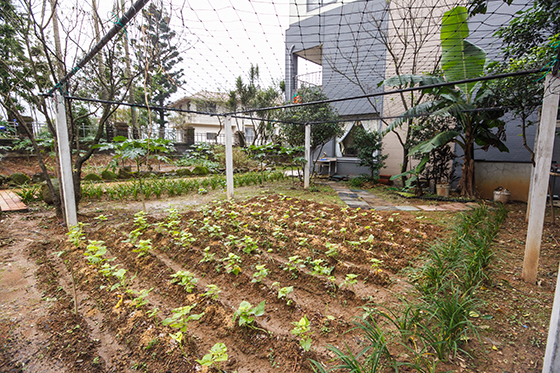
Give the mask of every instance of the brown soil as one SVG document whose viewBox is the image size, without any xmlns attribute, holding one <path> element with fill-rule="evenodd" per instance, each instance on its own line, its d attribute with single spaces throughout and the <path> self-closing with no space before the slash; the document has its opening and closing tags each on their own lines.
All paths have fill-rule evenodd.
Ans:
<svg viewBox="0 0 560 373">
<path fill-rule="evenodd" d="M 121 372 L 138 371 L 161 372 L 191 372 L 208 370 L 196 362 L 217 342 L 225 343 L 229 357 L 220 367 L 227 372 L 312 372 L 308 359 L 327 361 L 333 356 L 325 347 L 329 344 L 358 350 L 362 342 L 357 332 L 349 332 L 352 317 L 361 314 L 361 306 L 374 302 L 392 307 L 413 288 L 406 279 L 406 268 L 421 264 L 421 255 L 428 243 L 447 234 L 444 228 L 456 215 L 441 212 L 401 213 L 363 211 L 273 194 L 267 194 L 234 203 L 218 202 L 182 212 L 178 224 L 170 221 L 162 203 L 148 217 L 149 226 L 142 230 L 138 240 L 151 240 L 152 250 L 140 257 L 128 234 L 137 227 L 133 215 L 141 206 L 89 203 L 80 218 L 84 225 L 84 241 L 77 247 L 68 242 L 64 229 L 51 210 L 36 208 L 30 213 L 2 215 L 0 229 L 0 371 L 53 372 Z M 536 372 L 541 370 L 559 258 L 558 230 L 548 222 L 543 233 L 539 285 L 529 285 L 519 279 L 526 231 L 525 204 L 510 204 L 508 217 L 494 245 L 495 257 L 492 267 L 493 282 L 481 290 L 485 302 L 479 313 L 493 318 L 476 320 L 482 343 L 472 340 L 465 346 L 474 357 L 459 356 L 438 367 L 438 371 L 450 370 L 470 372 Z M 84 255 L 89 240 L 103 240 L 108 250 L 103 257 L 114 270 L 126 269 L 127 285 L 110 290 L 118 281 L 114 276 L 101 274 L 100 265 L 91 265 Z M 178 330 L 161 324 L 176 308 L 196 304 L 191 314 L 205 313 L 199 321 L 189 321 L 181 346 L 169 336 Z M 254 328 L 241 327 L 231 318 L 243 299 L 255 306 L 265 299 L 265 314 L 255 318 Z M 310 319 L 313 343 L 310 352 L 303 351 L 290 329 L 305 315 Z M 192 292 L 173 282 L 171 275 L 185 269 L 199 280 Z M 230 252 L 240 257 L 240 274 L 227 273 L 225 258 Z M 259 283 L 252 281 L 257 266 L 264 264 L 270 273 Z M 313 272 L 313 260 L 320 260 L 334 278 Z M 277 288 L 289 286 L 295 289 L 288 297 L 291 303 L 277 297 Z M 306 266 L 289 271 L 289 258 L 297 254 Z M 210 284 L 217 285 L 221 291 L 217 300 L 204 296 Z M 176 204 L 197 204 L 198 196 L 178 198 Z M 145 305 L 138 305 L 137 292 L 150 289 Z M 358 283 L 340 286 L 349 274 L 358 274 Z M 337 245 L 337 256 L 326 256 L 327 243 Z M 370 267 L 372 258 L 382 260 L 379 269 Z M 357 244 L 372 235 L 372 242 Z M 101 212 L 108 220 L 95 219 Z M 251 252 L 251 242 L 258 243 Z M 202 261 L 213 255 L 214 260 Z"/>
</svg>

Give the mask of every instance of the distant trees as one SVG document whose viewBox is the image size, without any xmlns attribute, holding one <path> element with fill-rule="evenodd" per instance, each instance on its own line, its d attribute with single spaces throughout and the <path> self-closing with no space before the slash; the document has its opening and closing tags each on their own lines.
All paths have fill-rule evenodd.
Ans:
<svg viewBox="0 0 560 373">
<path fill-rule="evenodd" d="M 165 9 L 151 3 L 142 12 L 145 21 L 140 30 L 143 34 L 141 41 L 136 40 L 132 43 L 136 48 L 138 68 L 138 73 L 143 76 L 145 83 L 140 90 L 144 95 L 144 104 L 156 103 L 161 107 L 165 106 L 168 100 L 178 89 L 183 83 L 184 70 L 178 66 L 182 59 L 178 45 L 177 34 L 170 26 L 170 16 Z M 159 126 L 159 138 L 165 138 L 166 115 L 164 110 L 159 110 L 156 121 Z"/>
<path fill-rule="evenodd" d="M 320 157 L 323 148 L 330 140 L 343 134 L 343 128 L 337 110 L 328 103 L 321 103 L 313 105 L 295 107 L 284 109 L 277 115 L 280 122 L 280 133 L 283 138 L 290 146 L 294 147 L 303 146 L 305 139 L 305 130 L 304 126 L 307 122 L 311 124 L 311 152 L 317 152 Z M 328 98 L 319 87 L 302 87 L 297 91 L 297 95 L 301 99 L 301 103 L 314 102 L 328 100 Z"/>
</svg>

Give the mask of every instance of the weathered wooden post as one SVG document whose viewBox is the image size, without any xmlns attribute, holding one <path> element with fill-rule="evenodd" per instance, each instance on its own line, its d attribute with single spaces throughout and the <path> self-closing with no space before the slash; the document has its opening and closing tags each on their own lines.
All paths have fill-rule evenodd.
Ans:
<svg viewBox="0 0 560 373">
<path fill-rule="evenodd" d="M 231 116 L 227 116 L 225 123 L 225 139 L 226 147 L 225 145 L 226 167 L 226 173 L 227 195 L 227 199 L 229 200 L 233 199 L 234 193 L 233 167 L 233 158 L 232 145 L 233 139 L 231 125 Z"/>
<path fill-rule="evenodd" d="M 309 189 L 310 181 L 310 164 L 311 164 L 310 160 L 311 156 L 310 152 L 311 140 L 311 127 L 308 123 L 305 126 L 305 154 L 304 177 L 304 187 L 305 189 Z"/>
<path fill-rule="evenodd" d="M 64 98 L 60 93 L 55 93 L 54 98 L 57 112 L 56 119 L 56 127 L 58 151 L 61 172 L 59 185 L 63 204 L 66 223 L 68 229 L 78 224 L 73 178 L 72 173 L 71 154 L 70 150 L 68 132 L 66 110 Z"/>
</svg>

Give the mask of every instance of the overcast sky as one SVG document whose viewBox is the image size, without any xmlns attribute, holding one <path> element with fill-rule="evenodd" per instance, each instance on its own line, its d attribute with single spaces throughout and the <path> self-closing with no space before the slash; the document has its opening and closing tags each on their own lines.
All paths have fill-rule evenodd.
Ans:
<svg viewBox="0 0 560 373">
<path fill-rule="evenodd" d="M 185 83 L 176 96 L 180 97 L 204 90 L 225 92 L 234 88 L 235 79 L 239 76 L 246 77 L 251 65 L 258 65 L 263 86 L 267 86 L 274 81 L 284 80 L 284 35 L 288 26 L 289 12 L 288 0 L 164 0 L 164 6 L 171 14 L 171 26 L 181 35 L 178 41 L 183 51 L 183 67 L 185 71 Z M 108 27 L 112 26 L 111 11 L 114 1 L 98 0 L 100 18 Z M 91 0 L 77 2 L 77 6 L 87 12 L 92 12 Z M 76 4 L 75 0 L 67 0 L 65 13 L 70 11 L 71 3 Z M 140 15 L 134 21 L 136 27 L 141 21 Z M 127 0 L 127 10 L 132 2 Z M 151 0 L 158 5 L 161 0 Z M 79 31 L 69 29 L 70 33 Z"/>
</svg>

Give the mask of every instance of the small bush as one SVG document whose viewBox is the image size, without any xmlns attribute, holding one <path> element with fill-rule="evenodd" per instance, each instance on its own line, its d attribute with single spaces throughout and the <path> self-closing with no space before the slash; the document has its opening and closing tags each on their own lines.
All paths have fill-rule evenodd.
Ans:
<svg viewBox="0 0 560 373">
<path fill-rule="evenodd" d="M 195 175 L 205 176 L 209 174 L 210 172 L 208 168 L 203 166 L 197 166 L 192 170 L 192 174 Z"/>
<path fill-rule="evenodd" d="M 10 178 L 11 183 L 18 186 L 24 185 L 29 183 L 31 179 L 26 175 L 22 173 L 16 172 L 11 175 Z"/>
<path fill-rule="evenodd" d="M 101 174 L 101 178 L 104 180 L 109 180 L 107 181 L 116 180 L 118 177 L 119 176 L 115 173 L 108 170 L 104 170 Z"/>
<path fill-rule="evenodd" d="M 179 176 L 191 176 L 192 174 L 191 170 L 187 168 L 183 168 L 175 171 L 176 175 Z"/>
<path fill-rule="evenodd" d="M 101 181 L 103 180 L 102 177 L 94 173 L 89 173 L 91 174 L 87 174 L 83 179 L 85 181 Z"/>
</svg>

